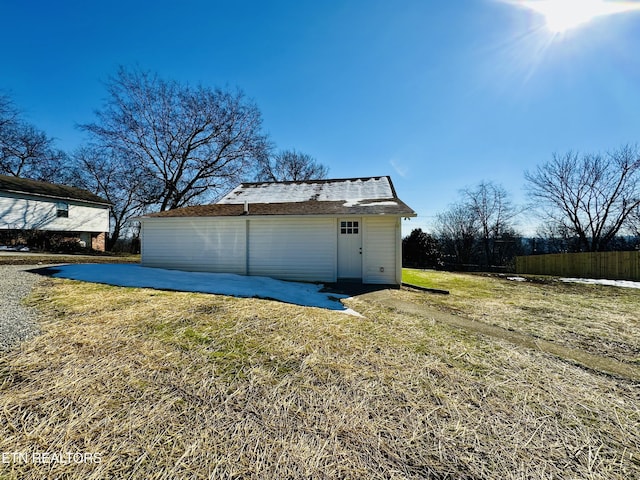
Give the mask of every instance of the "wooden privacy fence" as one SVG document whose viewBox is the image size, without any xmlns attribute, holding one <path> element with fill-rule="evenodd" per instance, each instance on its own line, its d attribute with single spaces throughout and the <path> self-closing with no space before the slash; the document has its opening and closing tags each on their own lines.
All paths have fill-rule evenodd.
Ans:
<svg viewBox="0 0 640 480">
<path fill-rule="evenodd" d="M 587 278 L 594 278 L 620 280 L 640 280 L 640 251 L 618 251 L 614 252 L 572 253 L 523 256 L 516 257 L 516 272 L 520 274 L 532 274 Z"/>
</svg>

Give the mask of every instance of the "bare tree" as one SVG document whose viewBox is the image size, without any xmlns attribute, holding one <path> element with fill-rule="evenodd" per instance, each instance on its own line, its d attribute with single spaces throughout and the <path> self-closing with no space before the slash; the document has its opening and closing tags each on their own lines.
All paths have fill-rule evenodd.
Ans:
<svg viewBox="0 0 640 480">
<path fill-rule="evenodd" d="M 133 217 L 143 214 L 148 207 L 148 199 L 157 197 L 157 190 L 158 186 L 149 170 L 145 169 L 143 165 L 132 162 L 129 158 L 123 157 L 116 151 L 99 147 L 94 145 L 82 147 L 74 153 L 72 173 L 68 180 L 76 186 L 86 189 L 106 199 L 112 204 L 110 208 L 111 220 L 109 241 L 107 246 L 110 250 L 121 236 Z"/>
<path fill-rule="evenodd" d="M 21 119 L 19 111 L 8 96 L 0 94 L 0 170 L 1 174 L 47 181 L 59 181 L 67 158 L 64 152 L 55 148 L 53 140 L 42 131 Z"/>
<path fill-rule="evenodd" d="M 492 182 L 483 181 L 474 187 L 461 190 L 459 201 L 451 206 L 448 210 L 437 215 L 435 232 L 446 255 L 453 258 L 459 268 L 472 264 L 486 267 L 505 266 L 512 260 L 518 249 L 519 235 L 515 230 L 515 219 L 520 210 L 514 206 L 507 191 L 503 187 Z"/>
<path fill-rule="evenodd" d="M 481 242 L 485 265 L 496 265 L 501 263 L 504 250 L 505 237 L 510 237 L 514 235 L 513 224 L 515 218 L 519 212 L 511 201 L 508 192 L 503 187 L 492 182 L 483 181 L 474 188 L 467 188 L 462 191 L 464 203 L 474 217 L 477 223 L 479 240 Z"/>
<path fill-rule="evenodd" d="M 570 152 L 564 155 L 553 155 L 552 160 L 525 174 L 530 197 L 543 208 L 548 223 L 555 229 L 565 230 L 577 238 L 581 249 L 587 251 L 603 251 L 630 220 L 631 216 L 640 209 L 640 158 L 637 147 L 626 146 L 605 155 L 595 154 L 587 154 L 580 156 L 576 153 Z"/>
<path fill-rule="evenodd" d="M 312 156 L 293 150 L 284 150 L 272 157 L 268 157 L 261 161 L 259 167 L 256 177 L 256 181 L 298 181 L 323 179 L 327 177 L 328 171 L 328 167 L 317 162 Z"/>
<path fill-rule="evenodd" d="M 639 208 L 634 211 L 630 217 L 629 223 L 631 232 L 636 238 L 636 239 L 640 240 L 640 208 Z"/>
<path fill-rule="evenodd" d="M 564 227 L 560 225 L 547 222 L 539 226 L 536 231 L 535 248 L 533 253 L 538 253 L 542 254 L 549 253 L 556 253 L 579 252 L 581 248 L 580 244 L 576 241 L 576 237 Z"/>
<path fill-rule="evenodd" d="M 444 250 L 444 253 L 453 257 L 456 264 L 461 268 L 470 263 L 474 254 L 477 239 L 479 235 L 479 227 L 477 218 L 469 208 L 464 203 L 458 203 L 450 207 L 447 211 L 437 214 L 435 232 L 438 239 Z"/>
<path fill-rule="evenodd" d="M 19 115 L 19 112 L 15 106 L 13 102 L 9 96 L 5 94 L 0 94 L 0 139 L 4 134 L 4 128 L 9 125 L 17 119 Z"/>
<path fill-rule="evenodd" d="M 212 199 L 236 184 L 252 170 L 256 162 L 267 155 L 269 146 L 266 136 L 261 133 L 262 121 L 258 108 L 238 91 L 234 93 L 205 87 L 194 88 L 174 81 L 166 81 L 150 73 L 120 68 L 116 76 L 107 82 L 108 96 L 101 110 L 96 112 L 97 122 L 81 125 L 82 129 L 90 133 L 94 143 L 117 153 L 119 157 L 129 159 L 151 172 L 159 188 L 154 198 L 149 199 L 162 211 Z"/>
</svg>

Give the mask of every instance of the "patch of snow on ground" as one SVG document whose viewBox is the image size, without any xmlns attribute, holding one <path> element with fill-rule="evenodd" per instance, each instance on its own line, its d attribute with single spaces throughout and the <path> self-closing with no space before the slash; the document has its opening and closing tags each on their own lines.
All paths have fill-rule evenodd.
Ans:
<svg viewBox="0 0 640 480">
<path fill-rule="evenodd" d="M 0 251 L 21 252 L 29 252 L 30 248 L 26 246 L 10 246 L 0 245 Z"/>
<path fill-rule="evenodd" d="M 165 290 L 207 293 L 249 298 L 271 299 L 293 304 L 341 311 L 352 314 L 359 315 L 341 303 L 338 298 L 347 298 L 347 295 L 319 292 L 324 285 L 316 284 L 284 281 L 266 277 L 237 275 L 233 274 L 183 271 L 144 267 L 134 264 L 72 264 L 53 267 L 55 277 L 128 287 L 151 288 Z"/>
<path fill-rule="evenodd" d="M 614 286 L 619 287 L 640 289 L 640 282 L 621 280 L 594 279 L 574 278 L 561 278 L 560 280 L 567 283 L 577 283 L 597 285 Z"/>
<path fill-rule="evenodd" d="M 506 278 L 508 279 L 506 280 L 521 282 L 525 282 L 527 281 L 526 278 L 521 277 L 517 276 L 511 276 Z"/>
</svg>

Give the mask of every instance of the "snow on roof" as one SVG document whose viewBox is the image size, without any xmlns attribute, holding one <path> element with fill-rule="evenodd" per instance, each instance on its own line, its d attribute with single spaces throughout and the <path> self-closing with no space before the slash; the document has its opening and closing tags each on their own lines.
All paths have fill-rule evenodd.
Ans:
<svg viewBox="0 0 640 480">
<path fill-rule="evenodd" d="M 388 176 L 377 177 L 327 180 L 316 180 L 289 182 L 245 183 L 241 184 L 220 200 L 217 204 L 270 203 L 320 201 L 344 201 L 349 205 L 356 205 L 362 202 L 374 200 L 390 200 L 397 199 L 393 186 Z"/>
</svg>

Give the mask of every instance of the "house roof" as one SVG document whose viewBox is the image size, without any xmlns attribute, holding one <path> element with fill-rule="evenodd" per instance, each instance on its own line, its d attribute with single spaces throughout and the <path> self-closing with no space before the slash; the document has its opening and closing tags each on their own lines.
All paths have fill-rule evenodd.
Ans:
<svg viewBox="0 0 640 480">
<path fill-rule="evenodd" d="M 0 175 L 0 192 L 19 193 L 39 196 L 65 200 L 73 200 L 95 204 L 110 205 L 110 202 L 88 191 L 79 188 L 16 177 L 3 175 Z"/>
<path fill-rule="evenodd" d="M 414 211 L 398 198 L 390 178 L 386 177 L 286 182 L 244 183 L 237 187 L 215 204 L 186 207 L 147 215 L 143 217 L 195 217 L 287 215 L 388 215 L 412 217 L 417 215 Z M 246 201 L 248 213 L 243 209 Z"/>
<path fill-rule="evenodd" d="M 398 198 L 389 176 L 376 177 L 339 179 L 278 182 L 246 183 L 241 184 L 216 203 L 223 204 L 242 204 L 246 201 L 250 203 L 270 203 L 320 201 L 343 201 L 352 204 L 359 202 L 367 203 L 373 200 L 394 200 Z"/>
</svg>

